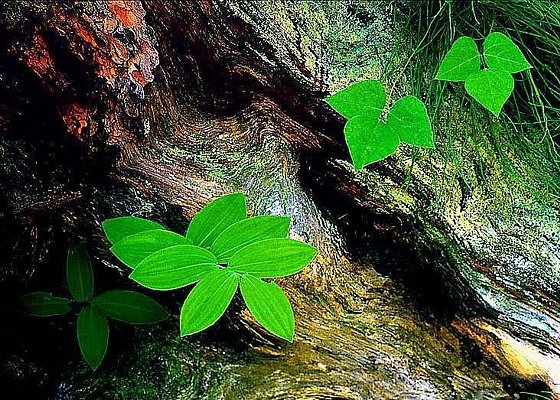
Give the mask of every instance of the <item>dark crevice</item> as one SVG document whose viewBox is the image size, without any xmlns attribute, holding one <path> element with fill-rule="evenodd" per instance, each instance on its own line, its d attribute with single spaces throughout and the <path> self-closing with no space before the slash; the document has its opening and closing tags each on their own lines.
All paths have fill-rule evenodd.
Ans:
<svg viewBox="0 0 560 400">
<path fill-rule="evenodd" d="M 324 213 L 326 217 L 340 229 L 350 254 L 360 264 L 372 264 L 378 272 L 393 279 L 403 285 L 405 294 L 427 317 L 434 317 L 444 322 L 450 322 L 457 312 L 471 316 L 486 312 L 455 269 L 441 248 L 434 243 L 424 243 L 421 237 L 423 229 L 417 221 L 396 211 L 392 215 L 385 204 L 374 204 L 370 195 L 343 167 L 335 167 L 329 152 L 315 152 L 303 154 L 303 166 L 301 170 L 301 182 L 311 193 L 315 203 Z"/>
</svg>

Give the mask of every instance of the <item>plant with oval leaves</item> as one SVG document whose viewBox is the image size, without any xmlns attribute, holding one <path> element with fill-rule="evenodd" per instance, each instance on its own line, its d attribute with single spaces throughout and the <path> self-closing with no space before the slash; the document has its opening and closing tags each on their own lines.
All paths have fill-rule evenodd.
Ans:
<svg viewBox="0 0 560 400">
<path fill-rule="evenodd" d="M 309 264 L 317 253 L 315 248 L 299 241 L 286 237 L 289 231 L 290 218 L 281 216 L 258 216 L 247 218 L 246 202 L 243 193 L 233 193 L 212 201 L 193 217 L 185 235 L 179 235 L 166 229 L 158 223 L 138 217 L 121 217 L 103 221 L 103 228 L 108 239 L 112 244 L 111 251 L 119 260 L 132 269 L 130 278 L 145 287 L 156 290 L 172 290 L 196 284 L 187 297 L 180 311 L 180 331 L 182 336 L 198 333 L 213 325 L 225 312 L 238 289 L 255 320 L 271 333 L 289 341 L 293 341 L 295 325 L 291 304 L 279 286 L 266 280 L 291 275 L 299 272 Z"/>
<path fill-rule="evenodd" d="M 498 117 L 505 103 L 513 91 L 515 83 L 512 74 L 532 68 L 517 45 L 507 36 L 498 32 L 492 32 L 484 39 L 482 55 L 480 54 L 476 43 L 473 38 L 466 36 L 461 37 L 456 40 L 442 62 L 436 75 L 436 79 L 455 82 L 465 82 L 465 90 L 484 107 Z M 481 68 L 482 62 L 486 68 Z"/>
<path fill-rule="evenodd" d="M 43 317 L 67 314 L 72 311 L 72 305 L 80 308 L 77 321 L 77 336 L 79 348 L 84 359 L 93 370 L 97 369 L 105 356 L 108 347 L 109 331 L 108 318 L 131 324 L 152 324 L 165 320 L 168 315 L 164 308 L 148 296 L 137 292 L 125 290 L 109 290 L 94 297 L 94 281 L 90 258 L 85 247 L 81 245 L 71 246 L 68 252 L 66 267 L 67 285 L 73 300 L 62 297 L 57 297 L 47 292 L 36 292 L 23 295 L 20 299 L 26 310 L 30 314 Z"/>
<path fill-rule="evenodd" d="M 395 153 L 401 142 L 420 147 L 434 148 L 434 143 L 433 133 L 425 105 L 416 96 L 406 96 L 396 101 L 388 111 L 386 121 L 381 121 L 381 116 L 386 105 L 386 96 L 385 91 L 381 83 L 375 80 L 367 80 L 355 83 L 343 90 L 327 98 L 326 102 L 339 114 L 348 119 L 344 128 L 345 139 L 355 168 L 359 170 L 370 164 L 381 160 Z"/>
</svg>

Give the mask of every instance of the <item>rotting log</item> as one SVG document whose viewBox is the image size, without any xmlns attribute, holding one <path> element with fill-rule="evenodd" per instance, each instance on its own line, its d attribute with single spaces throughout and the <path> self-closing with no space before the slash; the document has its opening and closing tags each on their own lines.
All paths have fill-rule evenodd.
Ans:
<svg viewBox="0 0 560 400">
<path fill-rule="evenodd" d="M 26 289 L 57 283 L 62 256 L 69 241 L 84 240 L 97 261 L 98 286 L 110 288 L 130 285 L 123 270 L 108 253 L 99 222 L 115 215 L 136 214 L 159 220 L 179 232 L 205 203 L 219 195 L 238 190 L 247 193 L 252 213 L 290 214 L 293 222 L 290 235 L 319 247 L 321 255 L 300 275 L 280 281 L 295 306 L 296 336 L 293 346 L 278 342 L 257 326 L 238 301 L 214 329 L 197 337 L 179 339 L 175 320 L 152 331 L 138 331 L 134 345 L 126 341 L 132 331 L 116 332 L 104 370 L 93 376 L 72 364 L 48 371 L 55 361 L 36 360 L 15 344 L 3 353 L 3 373 L 54 391 L 70 398 L 332 398 L 355 399 L 392 398 L 504 398 L 519 392 L 549 390 L 560 394 L 560 291 L 558 210 L 537 202 L 510 178 L 492 150 L 474 154 L 465 165 L 476 177 L 482 164 L 489 182 L 473 189 L 456 179 L 440 152 L 425 153 L 410 169 L 411 152 L 402 147 L 396 156 L 356 174 L 349 164 L 342 134 L 343 123 L 321 99 L 358 78 L 379 78 L 385 52 L 390 48 L 392 27 L 387 4 L 374 2 L 365 21 L 351 11 L 354 2 L 150 1 L 0 1 L 0 153 L 2 157 L 2 255 L 1 276 L 6 303 Z M 371 60 L 357 71 L 341 68 L 336 56 L 354 24 L 342 24 L 345 17 L 379 31 Z M 450 104 L 448 124 L 468 133 L 496 128 L 480 125 Z M 183 294 L 167 293 L 158 297 L 177 312 Z M 17 326 L 7 329 L 5 343 L 22 339 Z M 53 325 L 44 326 L 56 344 Z M 405 93 L 406 85 L 398 83 L 395 90 Z M 336 31 L 341 23 L 349 32 Z"/>
</svg>

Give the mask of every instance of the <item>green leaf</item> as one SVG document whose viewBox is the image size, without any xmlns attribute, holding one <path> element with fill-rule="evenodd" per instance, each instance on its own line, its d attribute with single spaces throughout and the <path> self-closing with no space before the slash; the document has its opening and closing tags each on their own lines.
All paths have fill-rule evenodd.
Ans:
<svg viewBox="0 0 560 400">
<path fill-rule="evenodd" d="M 94 371 L 99 367 L 106 353 L 108 344 L 109 330 L 108 323 L 106 317 L 98 311 L 93 306 L 87 306 L 82 309 L 78 317 L 77 328 L 77 334 L 80 350 L 85 360 Z"/>
<path fill-rule="evenodd" d="M 317 253 L 315 248 L 299 241 L 287 238 L 269 239 L 253 243 L 245 247 L 231 257 L 229 265 L 227 269 L 241 273 L 247 273 L 260 278 L 269 278 L 280 277 L 294 274 L 300 271 L 310 263 Z"/>
<path fill-rule="evenodd" d="M 472 38 L 464 36 L 456 40 L 442 62 L 436 75 L 436 79 L 457 82 L 464 81 L 472 74 L 480 70 L 480 55 L 476 44 Z"/>
<path fill-rule="evenodd" d="M 433 134 L 429 118 L 424 103 L 414 96 L 405 96 L 397 101 L 390 110 L 387 119 L 387 125 L 399 135 L 401 141 L 416 146 L 434 148 L 434 142 Z"/>
<path fill-rule="evenodd" d="M 383 159 L 393 154 L 396 150 L 399 144 L 399 138 L 397 134 L 385 124 L 368 115 L 360 115 L 354 117 L 347 121 L 344 129 L 346 142 L 355 168 L 359 170 L 372 163 Z"/>
<path fill-rule="evenodd" d="M 227 263 L 232 255 L 241 249 L 254 242 L 266 239 L 286 237 L 289 231 L 290 217 L 268 216 L 257 216 L 240 221 L 232 225 L 223 231 L 211 245 L 211 250 L 216 256 L 219 263 Z"/>
<path fill-rule="evenodd" d="M 231 301 L 237 289 L 239 277 L 227 269 L 218 269 L 206 275 L 194 288 L 189 294 L 182 307 L 180 318 L 180 328 L 182 336 L 193 334 L 202 331 L 215 323 L 224 313 Z"/>
<path fill-rule="evenodd" d="M 142 232 L 157 229 L 166 229 L 158 223 L 145 219 L 137 217 L 128 216 L 126 217 L 121 217 L 105 220 L 102 224 L 103 229 L 109 242 L 114 245 L 115 244 L 127 237 Z"/>
<path fill-rule="evenodd" d="M 245 196 L 241 193 L 235 193 L 223 196 L 209 203 L 200 211 L 195 215 L 188 228 L 186 236 L 191 240 L 193 244 L 203 247 L 209 247 L 215 240 L 222 231 L 234 223 L 246 218 L 246 209 Z"/>
<path fill-rule="evenodd" d="M 465 87 L 468 93 L 487 109 L 493 113 L 497 118 L 503 106 L 513 91 L 514 85 L 514 81 L 512 77 L 508 72 L 497 70 L 487 69 L 478 72 L 469 76 L 465 83 Z"/>
<path fill-rule="evenodd" d="M 196 282 L 208 273 L 218 268 L 216 259 L 214 255 L 206 249 L 192 245 L 178 245 L 158 251 L 149 256 L 139 263 L 129 277 L 141 285 L 151 289 L 160 290 L 171 290 L 180 288 Z"/>
<path fill-rule="evenodd" d="M 295 324 L 293 311 L 290 302 L 282 290 L 274 282 L 267 283 L 250 275 L 245 275 L 241 277 L 240 288 L 242 295 L 249 310 L 258 322 L 265 328 L 272 333 L 291 342 L 293 341 Z"/>
<path fill-rule="evenodd" d="M 493 32 L 486 38 L 483 45 L 485 61 L 490 69 L 496 69 L 512 73 L 520 72 L 531 68 L 531 66 L 517 45 L 507 36 L 502 33 L 497 32 Z"/>
<path fill-rule="evenodd" d="M 373 80 L 368 80 L 355 83 L 343 90 L 327 98 L 326 102 L 337 112 L 348 119 L 360 115 L 368 115 L 372 120 L 377 120 L 381 114 L 383 108 L 385 104 L 386 98 L 384 89 L 380 82 Z"/>
<path fill-rule="evenodd" d="M 68 299 L 60 297 L 54 297 L 51 293 L 43 292 L 34 292 L 21 296 L 20 300 L 28 313 L 37 316 L 53 316 L 66 314 L 71 311 Z"/>
<path fill-rule="evenodd" d="M 177 245 L 186 245 L 191 244 L 191 241 L 183 236 L 167 230 L 156 229 L 138 233 L 127 237 L 111 247 L 111 252 L 121 261 L 129 267 L 134 269 L 140 262 L 150 255 L 160 250 Z"/>
<path fill-rule="evenodd" d="M 93 278 L 93 273 L 89 256 L 86 248 L 82 243 L 71 247 L 68 252 L 66 266 L 67 282 L 70 293 L 75 300 L 79 302 L 89 301 L 93 296 L 94 287 Z"/>
<path fill-rule="evenodd" d="M 167 312 L 161 305 L 151 298 L 143 294 L 137 292 L 125 290 L 112 290 L 103 293 L 93 299 L 92 304 L 107 317 L 123 322 L 133 324 L 153 324 L 165 320 L 168 316 Z"/>
</svg>

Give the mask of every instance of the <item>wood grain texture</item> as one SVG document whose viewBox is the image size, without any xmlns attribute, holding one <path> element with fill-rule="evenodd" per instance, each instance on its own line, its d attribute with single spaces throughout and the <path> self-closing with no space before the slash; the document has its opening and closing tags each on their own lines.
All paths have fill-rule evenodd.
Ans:
<svg viewBox="0 0 560 400">
<path fill-rule="evenodd" d="M 321 255 L 302 274 L 279 281 L 295 305 L 296 335 L 293 346 L 280 344 L 257 325 L 238 300 L 217 328 L 194 341 L 177 338 L 174 326 L 114 357 L 128 359 L 140 377 L 132 383 L 114 362 L 94 377 L 66 371 L 64 375 L 77 395 L 94 398 L 99 393 L 137 395 L 147 383 L 155 398 L 179 398 L 185 393 L 210 398 L 344 398 L 505 398 L 511 393 L 544 384 L 559 392 L 560 317 L 558 304 L 560 243 L 556 209 L 534 203 L 530 195 L 514 184 L 492 150 L 468 155 L 464 165 L 475 176 L 483 164 L 488 178 L 470 191 L 453 177 L 452 169 L 439 152 L 426 153 L 409 173 L 411 152 L 405 147 L 394 157 L 358 173 L 352 171 L 342 135 L 343 122 L 321 99 L 356 79 L 379 78 L 391 40 L 392 27 L 387 4 L 374 2 L 361 20 L 352 2 L 156 1 L 2 2 L 5 13 L 0 22 L 0 85 L 12 103 L 0 107 L 0 127 L 5 215 L 14 224 L 0 228 L 13 236 L 13 250 L 3 256 L 1 279 L 11 285 L 55 260 L 50 249 L 78 236 L 88 243 L 95 258 L 106 266 L 101 279 L 114 279 L 126 269 L 111 259 L 99 225 L 103 219 L 130 213 L 160 220 L 180 233 L 202 205 L 223 194 L 238 190 L 246 192 L 252 214 L 289 214 L 293 220 L 290 236 L 318 247 Z M 449 124 L 465 131 L 486 131 L 450 105 Z M 350 68 L 343 59 L 344 53 L 367 55 L 367 61 Z M 172 371 L 173 379 L 159 381 L 146 364 L 155 363 L 157 371 Z M 351 34 L 368 43 L 350 49 L 343 46 Z M 172 307 L 181 303 L 181 296 L 168 295 Z M 406 85 L 399 84 L 395 90 L 406 93 Z M 11 110 L 20 109 L 26 119 Z"/>
</svg>

